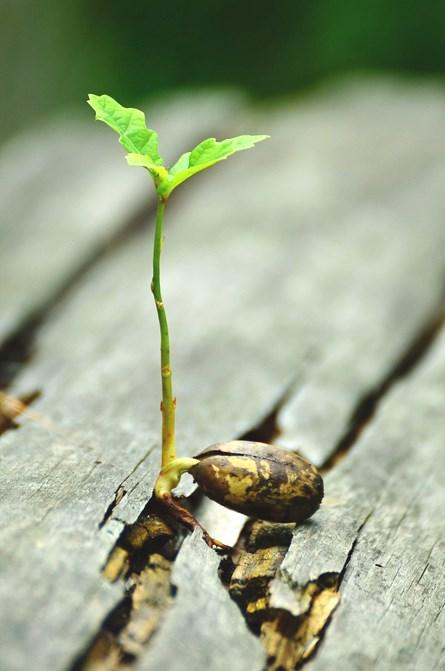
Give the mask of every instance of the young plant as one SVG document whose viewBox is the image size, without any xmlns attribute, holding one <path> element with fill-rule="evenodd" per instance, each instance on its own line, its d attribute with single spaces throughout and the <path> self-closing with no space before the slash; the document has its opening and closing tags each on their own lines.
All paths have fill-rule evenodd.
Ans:
<svg viewBox="0 0 445 671">
<path fill-rule="evenodd" d="M 152 177 L 157 195 L 157 207 L 153 251 L 153 270 L 151 286 L 159 321 L 161 345 L 162 425 L 162 455 L 160 472 L 155 485 L 155 495 L 191 529 L 199 524 L 190 513 L 179 505 L 171 494 L 184 472 L 190 472 L 208 496 L 231 508 L 264 519 L 287 521 L 300 521 L 310 516 L 319 506 L 323 493 L 322 480 L 315 468 L 302 457 L 276 447 L 244 441 L 236 441 L 212 446 L 194 458 L 177 458 L 175 443 L 175 416 L 176 400 L 173 394 L 169 334 L 165 305 L 161 294 L 160 267 L 165 208 L 172 192 L 187 179 L 238 152 L 252 147 L 270 136 L 264 135 L 244 135 L 219 141 L 214 138 L 205 139 L 193 149 L 181 155 L 173 166 L 166 168 L 159 153 L 157 133 L 146 126 L 144 113 L 137 109 L 123 107 L 110 96 L 89 94 L 88 102 L 95 112 L 97 119 L 105 123 L 118 133 L 120 142 L 127 151 L 126 159 L 129 165 L 143 167 Z M 215 547 L 222 546 L 203 530 L 206 541 Z"/>
</svg>

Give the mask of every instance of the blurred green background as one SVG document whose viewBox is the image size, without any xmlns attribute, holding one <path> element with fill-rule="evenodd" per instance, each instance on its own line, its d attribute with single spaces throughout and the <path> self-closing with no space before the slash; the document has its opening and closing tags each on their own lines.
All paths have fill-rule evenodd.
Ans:
<svg viewBox="0 0 445 671">
<path fill-rule="evenodd" d="M 136 105 L 140 100 L 172 89 L 200 85 L 235 85 L 260 98 L 296 92 L 332 76 L 352 72 L 397 72 L 416 75 L 421 73 L 443 76 L 445 69 L 445 1 L 374 0 L 288 0 L 247 2 L 242 0 L 171 0 L 167 1 L 133 0 L 127 3 L 108 0 L 1 0 L 0 43 L 2 94 L 1 115 L 3 140 L 19 129 L 55 111 L 82 104 L 88 92 L 108 92 L 126 104 Z"/>
</svg>

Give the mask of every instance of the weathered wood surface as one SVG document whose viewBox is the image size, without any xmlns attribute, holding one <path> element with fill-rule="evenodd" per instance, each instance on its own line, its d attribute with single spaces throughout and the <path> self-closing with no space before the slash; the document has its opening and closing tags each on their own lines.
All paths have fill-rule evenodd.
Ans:
<svg viewBox="0 0 445 671">
<path fill-rule="evenodd" d="M 295 615 L 306 612 L 310 604 L 305 593 L 308 584 L 327 574 L 344 575 L 341 582 L 342 602 L 327 632 L 322 651 L 307 668 L 328 669 L 346 667 L 364 669 L 442 669 L 445 665 L 443 638 L 445 619 L 445 521 L 443 515 L 444 496 L 442 482 L 445 465 L 444 437 L 445 433 L 444 398 L 445 362 L 445 332 L 440 339 L 421 367 L 409 378 L 395 387 L 381 403 L 375 417 L 347 457 L 327 475 L 325 482 L 331 502 L 324 506 L 313 522 L 295 531 L 293 541 L 271 588 L 271 607 L 291 609 Z"/>
<path fill-rule="evenodd" d="M 2 254 L 0 292 L 0 346 L 8 337 L 51 305 L 60 293 L 74 281 L 77 275 L 98 257 L 133 220 L 137 220 L 155 198 L 142 171 L 128 170 L 120 146 L 110 141 L 108 133 L 91 123 L 91 111 L 83 121 L 58 119 L 36 131 L 26 133 L 4 146 L 0 154 L 0 237 Z M 189 148 L 204 133 L 212 133 L 240 104 L 240 97 L 218 94 L 199 94 L 177 97 L 152 108 L 148 117 L 164 139 L 162 148 L 167 160 L 177 159 L 176 153 Z"/>
<path fill-rule="evenodd" d="M 436 321 L 443 296 L 445 228 L 443 224 L 444 132 L 443 93 L 436 90 L 372 85 L 331 91 L 301 104 L 260 114 L 245 113 L 241 121 L 225 124 L 224 133 L 245 129 L 271 133 L 273 141 L 198 179 L 172 201 L 168 215 L 164 268 L 164 289 L 172 330 L 181 454 L 192 454 L 211 442 L 236 437 L 255 427 L 278 402 L 279 441 L 322 464 L 337 448 L 361 399 L 383 386 L 388 396 L 356 445 L 327 476 L 327 502 L 311 523 L 297 530 L 276 580 L 269 584 L 271 606 L 300 615 L 303 624 L 314 610 L 314 598 L 305 587 L 327 573 L 333 573 L 328 603 L 338 606 L 324 641 L 310 665 L 323 667 L 346 660 L 350 668 L 421 668 L 423 662 L 441 664 L 438 642 L 442 615 L 438 615 L 443 588 L 438 479 L 443 458 L 439 449 L 445 391 L 445 363 L 440 343 L 422 367 L 397 388 L 390 388 L 391 375 L 417 335 Z M 148 294 L 150 234 L 134 230 L 83 274 L 39 327 L 33 359 L 25 365 L 10 391 L 14 395 L 42 389 L 32 417 L 23 416 L 18 430 L 5 433 L 0 441 L 3 516 L 0 596 L 5 669 L 24 668 L 31 658 L 35 669 L 67 669 L 83 651 L 123 593 L 123 583 L 108 584 L 99 573 L 125 524 L 134 522 L 148 500 L 158 464 L 158 416 L 157 329 Z M 215 558 L 193 538 L 180 548 L 171 577 L 179 591 L 152 641 L 139 653 L 135 668 L 150 669 L 162 657 L 165 668 L 224 668 L 224 662 L 240 669 L 262 668 L 267 654 L 248 630 L 217 575 Z M 273 636 L 266 625 L 261 636 L 268 650 L 281 643 L 289 669 L 290 651 L 310 644 Z M 414 477 L 431 478 L 421 502 L 410 507 Z M 125 492 L 102 528 L 97 529 L 116 493 Z M 207 591 L 193 610 L 192 595 L 199 594 L 201 575 Z M 389 649 L 381 630 L 386 617 L 393 647 Z M 210 503 L 202 515 L 220 522 Z M 409 585 L 425 569 L 418 589 Z M 43 287 L 41 300 L 51 300 L 52 292 Z M 407 441 L 405 425 L 412 427 L 412 438 Z M 434 587 L 434 599 L 421 597 Z M 129 222 L 114 219 L 123 230 Z M 217 611 L 218 627 L 209 621 Z M 414 611 L 407 608 L 412 594 Z M 338 589 L 345 594 L 338 605 Z"/>
</svg>

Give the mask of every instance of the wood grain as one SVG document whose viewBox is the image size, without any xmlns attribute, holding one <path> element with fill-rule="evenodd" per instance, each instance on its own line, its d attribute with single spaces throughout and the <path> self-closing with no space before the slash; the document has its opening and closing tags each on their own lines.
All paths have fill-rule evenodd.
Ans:
<svg viewBox="0 0 445 671">
<path fill-rule="evenodd" d="M 326 477 L 327 496 L 332 498 L 314 522 L 296 530 L 293 541 L 281 567 L 281 580 L 292 586 L 296 607 L 306 608 L 300 597 L 306 584 L 328 573 L 344 573 L 340 589 L 341 601 L 319 651 L 307 668 L 314 669 L 332 669 L 343 665 L 353 669 L 442 669 L 445 663 L 443 639 L 445 592 L 444 572 L 445 560 L 445 525 L 442 513 L 444 499 L 441 481 L 445 466 L 444 438 L 445 356 L 445 332 L 441 337 L 423 365 L 404 383 L 393 389 L 381 405 L 376 417 L 344 461 Z M 278 606 L 279 598 L 271 603 Z"/>
</svg>

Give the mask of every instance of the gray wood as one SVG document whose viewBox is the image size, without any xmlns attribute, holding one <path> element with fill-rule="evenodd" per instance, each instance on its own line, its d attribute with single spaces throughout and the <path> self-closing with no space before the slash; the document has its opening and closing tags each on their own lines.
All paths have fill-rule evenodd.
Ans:
<svg viewBox="0 0 445 671">
<path fill-rule="evenodd" d="M 443 139 L 441 135 L 444 96 L 437 90 L 352 87 L 260 116 L 247 113 L 227 134 L 243 129 L 270 132 L 275 138 L 198 178 L 172 198 L 167 220 L 163 286 L 170 319 L 178 409 L 179 453 L 192 455 L 209 443 L 238 436 L 257 425 L 293 384 L 295 394 L 280 418 L 283 444 L 301 449 L 318 461 L 324 460 L 346 430 L 349 418 L 360 397 L 384 379 L 413 336 L 434 313 L 443 292 Z M 35 354 L 11 389 L 15 395 L 41 387 L 42 398 L 32 406 L 39 417 L 21 419 L 19 430 L 1 436 L 0 492 L 6 524 L 1 531 L 3 661 L 6 669 L 23 668 L 32 656 L 35 670 L 67 668 L 97 631 L 102 620 L 123 594 L 122 584 L 108 585 L 99 573 L 125 522 L 133 522 L 149 498 L 159 460 L 158 334 L 148 289 L 150 249 L 149 232 L 126 237 L 82 277 L 42 324 L 37 336 Z M 340 572 L 368 509 L 352 519 L 338 506 L 322 509 L 306 533 L 313 531 L 312 546 L 320 549 L 314 535 L 330 509 L 337 515 L 337 544 L 325 544 L 326 552 L 291 580 L 300 584 L 327 565 Z M 225 650 L 232 632 L 195 626 L 196 655 L 212 642 Z M 98 526 L 120 487 L 127 491 L 102 530 Z M 176 573 L 178 598 L 194 587 L 184 569 Z M 302 421 L 301 399 L 314 398 L 323 383 L 322 403 L 311 403 L 307 421 Z M 176 633 L 184 602 L 166 618 L 165 631 Z M 211 598 L 229 608 L 224 588 L 212 580 Z M 185 545 L 177 560 L 182 567 L 189 563 L 190 545 Z M 151 645 L 138 663 L 150 665 Z M 338 486 L 340 494 L 350 496 L 346 481 Z M 385 125 L 375 110 L 388 109 Z M 207 668 L 219 668 L 214 657 Z"/>
<path fill-rule="evenodd" d="M 295 245 L 302 245 L 306 253 L 295 274 L 300 273 L 300 290 L 317 297 L 312 308 L 323 313 L 325 307 L 315 302 L 322 293 L 337 304 L 320 320 L 325 339 L 311 368 L 310 376 L 297 378 L 295 392 L 286 400 L 277 417 L 281 445 L 293 448 L 298 447 L 317 465 L 323 464 L 348 427 L 351 411 L 365 395 L 377 389 L 418 332 L 411 319 L 419 309 L 425 324 L 441 304 L 445 294 L 445 267 L 442 259 L 437 258 L 437 276 L 427 278 L 431 269 L 420 269 L 437 255 L 431 246 L 437 238 L 430 227 L 443 229 L 444 206 L 440 194 L 444 185 L 445 115 L 434 88 L 426 86 L 402 90 L 390 80 L 377 85 L 334 89 L 321 106 L 303 105 L 299 115 L 280 116 L 280 128 L 272 131 L 277 154 L 277 142 L 293 156 L 293 170 L 280 192 L 283 207 L 295 212 Z M 406 292 L 386 294 L 389 281 L 406 288 Z M 306 304 L 300 314 L 305 323 L 311 323 L 310 309 Z M 419 246 L 414 257 L 409 250 L 415 238 Z M 299 307 L 296 297 L 288 303 Z M 384 341 L 377 335 L 386 332 Z M 355 325 L 351 332 L 351 316 Z"/>
<path fill-rule="evenodd" d="M 79 271 L 96 257 L 135 218 L 147 210 L 147 205 L 155 200 L 143 170 L 128 170 L 122 149 L 106 128 L 93 123 L 92 111 L 85 106 L 84 120 L 59 118 L 36 130 L 23 133 L 3 147 L 0 156 L 0 244 L 2 252 L 0 291 L 0 344 L 31 318 L 53 302 L 55 297 L 74 279 Z M 176 160 L 178 154 L 200 139 L 202 134 L 215 132 L 227 116 L 240 106 L 239 96 L 216 94 L 183 95 L 151 106 L 147 119 L 159 130 L 166 161 Z"/>
<path fill-rule="evenodd" d="M 444 499 L 442 477 L 445 467 L 444 435 L 445 367 L 445 332 L 420 369 L 390 392 L 379 408 L 378 414 L 349 454 L 325 479 L 327 494 L 333 502 L 322 509 L 313 522 L 296 529 L 293 541 L 280 569 L 280 575 L 272 589 L 271 606 L 293 608 L 294 614 L 306 612 L 309 604 L 303 595 L 306 584 L 325 574 L 346 572 L 340 590 L 342 598 L 318 652 L 308 668 L 316 670 L 346 667 L 350 669 L 443 669 L 445 664 L 443 643 L 445 592 L 445 524 L 443 516 Z M 277 581 L 283 581 L 292 590 L 293 604 L 288 592 L 278 589 Z"/>
</svg>

